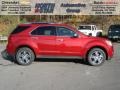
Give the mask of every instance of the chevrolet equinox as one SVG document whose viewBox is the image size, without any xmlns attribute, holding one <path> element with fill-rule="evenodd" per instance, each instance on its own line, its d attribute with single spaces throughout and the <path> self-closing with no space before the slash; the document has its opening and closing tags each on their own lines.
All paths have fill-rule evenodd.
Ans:
<svg viewBox="0 0 120 90">
<path fill-rule="evenodd" d="M 103 64 L 105 60 L 112 58 L 113 54 L 113 47 L 112 43 L 108 40 L 103 38 L 98 37 L 94 37 L 85 35 L 73 27 L 70 26 L 65 24 L 46 23 L 41 23 L 37 22 L 35 23 L 21 24 L 16 27 L 10 35 L 8 39 L 8 43 L 6 48 L 7 52 L 10 56 L 14 57 L 18 64 L 23 65 L 28 65 L 32 63 L 35 59 L 36 58 L 68 58 L 79 59 L 87 61 L 90 65 L 94 66 L 98 66 Z"/>
</svg>

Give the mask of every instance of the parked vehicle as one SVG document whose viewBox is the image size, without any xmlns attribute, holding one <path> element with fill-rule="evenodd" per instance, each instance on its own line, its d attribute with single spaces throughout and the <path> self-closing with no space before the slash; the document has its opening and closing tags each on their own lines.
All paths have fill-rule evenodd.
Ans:
<svg viewBox="0 0 120 90">
<path fill-rule="evenodd" d="M 113 41 L 117 41 L 120 40 L 120 25 L 112 25 L 109 27 L 108 34 L 108 38 Z"/>
<path fill-rule="evenodd" d="M 113 46 L 111 42 L 109 40 L 97 37 L 93 37 L 85 35 L 74 28 L 68 25 L 64 24 L 45 23 L 44 23 L 32 23 L 28 24 L 21 24 L 18 26 L 17 26 L 15 30 L 10 34 L 7 47 L 6 49 L 9 55 L 13 56 L 18 63 L 18 64 L 23 65 L 28 65 L 32 63 L 35 59 L 36 58 L 68 58 L 81 59 L 85 60 L 90 63 L 89 64 L 94 66 L 98 66 L 104 63 L 105 60 L 112 58 L 113 54 Z"/>
<path fill-rule="evenodd" d="M 98 30 L 96 25 L 80 25 L 78 29 L 79 31 L 87 35 L 94 36 L 102 36 L 102 30 Z"/>
</svg>

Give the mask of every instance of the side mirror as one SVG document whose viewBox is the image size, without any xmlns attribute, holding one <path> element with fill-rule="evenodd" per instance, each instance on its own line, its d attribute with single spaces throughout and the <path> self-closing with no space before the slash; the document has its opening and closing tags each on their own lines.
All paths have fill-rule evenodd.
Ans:
<svg viewBox="0 0 120 90">
<path fill-rule="evenodd" d="M 75 38 L 79 37 L 77 36 L 79 35 L 75 33 L 72 37 Z"/>
</svg>

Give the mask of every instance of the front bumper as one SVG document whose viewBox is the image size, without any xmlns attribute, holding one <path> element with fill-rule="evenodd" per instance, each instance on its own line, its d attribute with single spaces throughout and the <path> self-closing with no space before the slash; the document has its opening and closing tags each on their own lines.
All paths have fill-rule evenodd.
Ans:
<svg viewBox="0 0 120 90">
<path fill-rule="evenodd" d="M 120 36 L 109 36 L 107 37 L 111 40 L 120 40 Z"/>
</svg>

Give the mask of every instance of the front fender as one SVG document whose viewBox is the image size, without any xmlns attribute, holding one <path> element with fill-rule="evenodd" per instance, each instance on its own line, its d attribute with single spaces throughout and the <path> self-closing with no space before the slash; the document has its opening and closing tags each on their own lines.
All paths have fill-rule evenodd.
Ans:
<svg viewBox="0 0 120 90">
<path fill-rule="evenodd" d="M 87 43 L 86 43 L 85 47 L 84 58 L 85 58 L 89 51 L 93 48 L 97 48 L 97 47 L 105 50 L 106 53 L 108 53 L 108 51 L 106 43 L 102 42 L 103 41 L 93 40 L 95 41 L 91 41 Z"/>
</svg>

